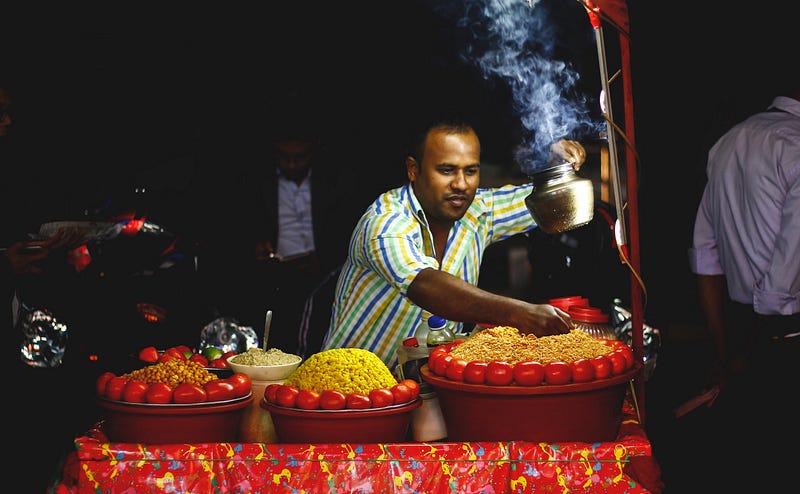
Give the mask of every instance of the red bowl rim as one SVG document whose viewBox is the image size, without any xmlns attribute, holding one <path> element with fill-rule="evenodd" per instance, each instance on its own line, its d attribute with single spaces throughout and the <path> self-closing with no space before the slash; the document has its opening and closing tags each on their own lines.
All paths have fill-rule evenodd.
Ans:
<svg viewBox="0 0 800 494">
<path fill-rule="evenodd" d="M 322 409 L 310 410 L 295 408 L 285 407 L 271 403 L 265 397 L 261 402 L 261 407 L 271 412 L 291 416 L 312 416 L 317 415 L 329 418 L 351 418 L 366 415 L 372 417 L 401 413 L 413 410 L 422 405 L 422 399 L 418 397 L 409 402 L 377 408 L 359 409 L 326 410 Z"/>
<path fill-rule="evenodd" d="M 563 394 L 588 391 L 605 388 L 624 383 L 634 378 L 640 370 L 643 365 L 635 363 L 632 367 L 622 374 L 615 375 L 608 378 L 600 379 L 582 383 L 571 383 L 562 385 L 544 384 L 536 386 L 509 385 L 505 386 L 499 386 L 480 384 L 473 384 L 452 380 L 436 375 L 429 368 L 427 363 L 420 368 L 422 379 L 435 387 L 465 392 L 470 392 L 480 394 L 503 395 L 540 395 Z"/>
<path fill-rule="evenodd" d="M 196 403 L 183 404 L 179 403 L 157 404 L 147 403 L 138 403 L 116 400 L 112 400 L 105 397 L 96 397 L 99 404 L 107 408 L 118 409 L 122 407 L 129 408 L 152 409 L 192 409 L 192 410 L 230 405 L 237 405 L 242 402 L 254 398 L 251 390 L 247 395 L 229 400 L 212 401 L 208 401 Z"/>
</svg>

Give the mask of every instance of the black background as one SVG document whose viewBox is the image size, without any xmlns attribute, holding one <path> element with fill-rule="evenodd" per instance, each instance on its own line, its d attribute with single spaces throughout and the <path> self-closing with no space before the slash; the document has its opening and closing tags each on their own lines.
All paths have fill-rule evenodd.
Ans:
<svg viewBox="0 0 800 494">
<path fill-rule="evenodd" d="M 511 150 L 517 143 L 518 120 L 510 110 L 509 90 L 501 81 L 483 78 L 475 67 L 458 58 L 468 34 L 456 26 L 453 18 L 432 8 L 455 3 L 417 0 L 408 2 L 284 2 L 251 10 L 232 6 L 66 6 L 8 9 L 2 28 L 3 79 L 14 95 L 14 135 L 26 144 L 25 163 L 7 175 L 25 186 L 14 189 L 37 225 L 42 215 L 76 215 L 111 190 L 145 184 L 186 216 L 212 192 L 209 184 L 225 183 L 245 166 L 241 156 L 283 118 L 282 104 L 294 94 L 302 95 L 306 114 L 316 121 L 347 166 L 358 167 L 376 193 L 402 177 L 400 153 L 407 128 L 434 106 L 464 107 L 478 117 L 485 161 L 503 163 L 512 171 Z M 798 72 L 796 33 L 791 3 L 767 0 L 737 10 L 719 3 L 698 12 L 698 2 L 630 2 L 632 66 L 639 190 L 642 275 L 648 289 L 647 320 L 664 328 L 676 320 L 699 318 L 692 277 L 685 262 L 695 213 L 704 181 L 704 160 L 708 147 L 727 126 L 766 106 L 782 84 Z M 587 93 L 596 95 L 599 85 L 594 37 L 582 6 L 577 2 L 551 0 L 540 3 L 553 11 L 561 51 L 581 72 Z M 616 32 L 605 26 L 610 72 L 615 71 Z"/>
</svg>

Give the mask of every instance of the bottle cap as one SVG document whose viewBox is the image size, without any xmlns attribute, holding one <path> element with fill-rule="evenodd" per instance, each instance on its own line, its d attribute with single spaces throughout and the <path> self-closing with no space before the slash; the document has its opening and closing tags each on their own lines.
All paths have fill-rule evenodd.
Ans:
<svg viewBox="0 0 800 494">
<path fill-rule="evenodd" d="M 402 341 L 403 346 L 408 347 L 418 347 L 419 343 L 416 337 L 411 337 Z"/>
<path fill-rule="evenodd" d="M 446 321 L 444 318 L 437 316 L 433 315 L 428 318 L 428 326 L 433 329 L 440 329 L 446 326 Z"/>
</svg>

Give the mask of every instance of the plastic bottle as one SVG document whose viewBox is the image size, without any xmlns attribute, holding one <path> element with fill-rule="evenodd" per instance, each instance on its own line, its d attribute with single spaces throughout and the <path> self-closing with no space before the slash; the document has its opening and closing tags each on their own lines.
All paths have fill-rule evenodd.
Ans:
<svg viewBox="0 0 800 494">
<path fill-rule="evenodd" d="M 427 322 L 428 328 L 428 334 L 426 339 L 426 343 L 429 348 L 433 348 L 440 345 L 453 342 L 455 338 L 452 330 L 447 327 L 447 321 L 443 318 L 433 315 L 429 317 Z"/>
<path fill-rule="evenodd" d="M 417 327 L 415 331 L 414 336 L 418 342 L 418 346 L 423 349 L 427 347 L 427 336 L 429 332 L 428 319 L 423 315 L 423 319 Z"/>
</svg>

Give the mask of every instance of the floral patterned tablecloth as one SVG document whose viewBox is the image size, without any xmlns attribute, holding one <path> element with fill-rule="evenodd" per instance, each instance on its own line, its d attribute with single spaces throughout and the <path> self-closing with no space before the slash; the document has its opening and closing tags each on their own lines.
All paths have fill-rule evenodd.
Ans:
<svg viewBox="0 0 800 494">
<path fill-rule="evenodd" d="M 308 493 L 327 492 L 372 493 L 467 493 L 536 492 L 569 493 L 573 492 L 632 493 L 661 492 L 660 468 L 652 455 L 651 446 L 633 410 L 626 401 L 619 434 L 615 441 L 594 443 L 470 442 L 395 443 L 387 444 L 303 444 L 225 443 L 152 445 L 109 442 L 102 431 L 102 422 L 75 440 L 76 449 L 67 459 L 56 491 L 60 494 L 85 493 L 240 493 L 279 492 Z"/>
</svg>

